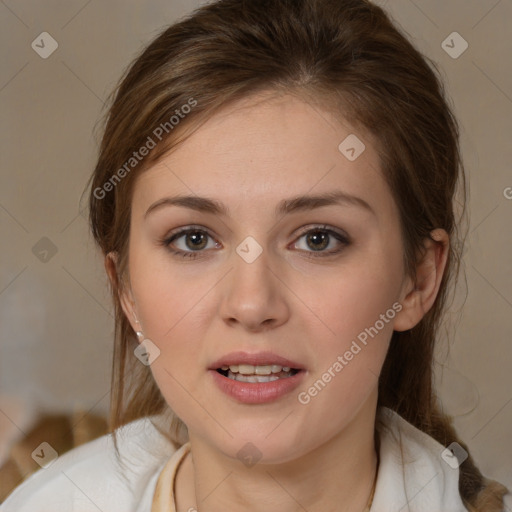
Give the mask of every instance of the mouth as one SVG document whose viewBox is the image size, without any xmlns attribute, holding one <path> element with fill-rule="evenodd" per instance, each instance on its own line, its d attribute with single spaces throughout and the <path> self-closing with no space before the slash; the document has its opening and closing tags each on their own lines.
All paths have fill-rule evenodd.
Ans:
<svg viewBox="0 0 512 512">
<path fill-rule="evenodd" d="M 234 364 L 236 365 L 224 365 L 216 370 L 220 374 L 230 379 L 246 383 L 265 383 L 292 377 L 300 371 L 299 369 L 275 364 L 269 365 Z"/>
<path fill-rule="evenodd" d="M 239 403 L 252 404 L 261 404 L 271 402 L 290 394 L 303 380 L 307 372 L 300 364 L 270 352 L 251 353 L 243 352 L 236 352 L 219 359 L 208 368 L 210 374 L 219 390 Z"/>
</svg>

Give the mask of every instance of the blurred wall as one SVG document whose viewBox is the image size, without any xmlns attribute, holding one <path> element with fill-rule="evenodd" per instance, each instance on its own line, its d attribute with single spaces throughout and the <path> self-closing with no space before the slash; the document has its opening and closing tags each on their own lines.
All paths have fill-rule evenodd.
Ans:
<svg viewBox="0 0 512 512">
<path fill-rule="evenodd" d="M 67 411 L 80 407 L 102 414 L 108 409 L 113 317 L 102 262 L 89 236 L 85 213 L 80 214 L 80 197 L 95 161 L 97 139 L 92 132 L 101 116 L 103 104 L 122 72 L 143 45 L 153 38 L 162 28 L 200 4 L 184 0 L 120 1 L 76 0 L 70 1 L 4 0 L 0 4 L 0 23 L 3 40 L 0 80 L 2 182 L 0 189 L 1 264 L 0 271 L 0 393 L 23 400 L 34 410 Z M 512 200 L 512 69 L 510 65 L 512 2 L 505 0 L 391 0 L 378 2 L 388 10 L 416 45 L 439 65 L 462 127 L 462 146 L 469 179 L 471 223 L 464 262 L 468 291 L 462 316 L 455 315 L 451 347 L 440 344 L 437 378 L 445 410 L 456 417 L 456 425 L 484 473 L 512 487 L 512 380 L 511 376 L 512 292 L 511 238 Z M 464 285 L 453 308 L 459 311 L 464 301 Z M 16 424 L 0 407 L 4 423 Z M 41 58 L 57 44 L 57 48 L 48 58 Z"/>
</svg>

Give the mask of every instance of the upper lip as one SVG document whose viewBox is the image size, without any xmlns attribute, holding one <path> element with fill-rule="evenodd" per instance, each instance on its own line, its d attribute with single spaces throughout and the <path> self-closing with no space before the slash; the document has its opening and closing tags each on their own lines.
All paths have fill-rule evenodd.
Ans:
<svg viewBox="0 0 512 512">
<path fill-rule="evenodd" d="M 295 369 L 303 369 L 303 366 L 296 362 L 268 351 L 252 353 L 241 351 L 236 351 L 228 354 L 220 358 L 210 365 L 209 369 L 216 370 L 224 366 L 243 364 L 258 366 L 263 365 L 278 365 L 284 367 L 289 367 Z"/>
</svg>

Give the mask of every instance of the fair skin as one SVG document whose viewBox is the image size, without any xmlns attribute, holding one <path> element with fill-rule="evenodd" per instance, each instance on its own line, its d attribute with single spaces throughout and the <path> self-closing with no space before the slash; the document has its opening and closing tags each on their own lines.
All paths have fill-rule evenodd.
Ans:
<svg viewBox="0 0 512 512">
<path fill-rule="evenodd" d="M 188 427 L 192 453 L 179 468 L 176 481 L 177 511 L 261 510 L 281 512 L 331 510 L 334 502 L 338 512 L 363 510 L 368 500 L 377 465 L 374 438 L 378 378 L 393 330 L 407 330 L 417 324 L 434 303 L 446 262 L 448 237 L 441 229 L 425 245 L 427 252 L 418 267 L 416 284 L 404 272 L 398 210 L 381 173 L 375 141 L 370 135 L 291 95 L 248 98 L 217 113 L 180 145 L 137 178 L 132 199 L 128 276 L 121 294 L 122 306 L 135 331 L 140 330 L 161 350 L 150 369 L 166 401 Z M 267 350 L 300 363 L 303 369 L 300 387 L 268 403 L 246 404 L 228 396 L 213 383 L 210 365 L 221 356 L 237 350 L 253 353 Z M 396 302 L 403 307 L 322 390 L 306 404 L 298 400 L 299 393 L 309 389 L 365 329 L 373 325 Z M 347 202 L 297 210 L 275 216 L 275 207 L 285 199 L 329 193 L 341 191 L 365 202 Z M 224 204 L 228 214 L 215 214 L 175 205 L 161 206 L 146 214 L 151 205 L 164 198 L 179 195 L 207 197 Z M 187 235 L 174 240 L 170 247 L 197 255 L 197 259 L 174 256 L 159 240 L 169 238 L 171 231 L 192 226 L 203 231 L 204 247 L 198 251 Z M 337 147 L 352 132 L 365 142 L 366 150 L 354 161 L 347 160 Z M 263 252 L 249 264 L 235 250 L 248 235 L 255 239 Z M 347 245 L 330 233 L 325 247 L 317 239 L 307 239 L 305 232 L 325 227 L 349 236 Z M 247 468 L 236 455 L 248 441 L 262 454 L 257 464 Z M 110 276 L 114 271 L 113 259 L 106 258 Z"/>
</svg>

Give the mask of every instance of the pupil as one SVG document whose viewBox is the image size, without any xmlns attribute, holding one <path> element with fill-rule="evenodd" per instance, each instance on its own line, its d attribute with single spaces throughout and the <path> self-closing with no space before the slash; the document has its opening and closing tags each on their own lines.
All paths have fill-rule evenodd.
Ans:
<svg viewBox="0 0 512 512">
<path fill-rule="evenodd" d="M 196 231 L 197 232 L 192 232 L 188 234 L 187 239 L 187 245 L 189 249 L 195 249 L 195 250 L 204 248 L 206 245 L 206 238 L 202 232 Z M 188 243 L 192 241 L 192 244 Z"/>
<path fill-rule="evenodd" d="M 327 233 L 319 232 L 315 232 L 307 235 L 307 242 L 310 247 L 315 250 L 319 250 L 323 249 L 328 246 L 329 236 Z M 316 245 L 320 243 L 322 245 Z M 312 242 L 312 245 L 309 243 Z"/>
</svg>

